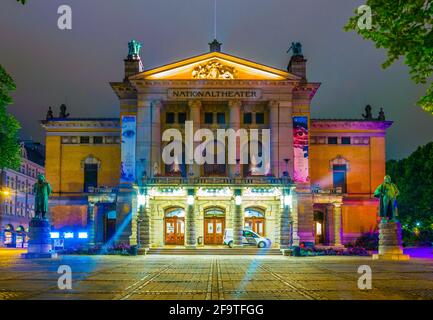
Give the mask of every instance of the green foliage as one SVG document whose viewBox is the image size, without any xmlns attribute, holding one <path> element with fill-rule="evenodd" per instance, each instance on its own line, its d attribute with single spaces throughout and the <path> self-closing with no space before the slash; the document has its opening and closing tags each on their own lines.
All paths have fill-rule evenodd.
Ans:
<svg viewBox="0 0 433 320">
<path fill-rule="evenodd" d="M 18 169 L 21 161 L 20 152 L 20 147 L 18 141 L 18 132 L 20 128 L 19 122 L 10 114 L 7 111 L 7 105 L 12 104 L 12 99 L 9 94 L 12 91 L 16 89 L 15 83 L 12 79 L 6 72 L 0 64 L 0 168 L 6 168 Z"/>
<path fill-rule="evenodd" d="M 406 225 L 410 228 L 415 226 L 416 221 L 422 222 L 425 227 L 433 222 L 433 155 L 433 141 L 425 145 L 420 147 L 407 158 L 398 161 L 390 159 L 387 163 L 387 173 L 397 185 L 400 191 L 398 202 L 399 213 L 403 226 Z"/>
<path fill-rule="evenodd" d="M 363 13 L 359 14 L 355 10 L 355 16 L 351 17 L 348 23 L 344 28 L 347 32 L 353 30 L 365 39 L 373 41 L 377 48 L 382 48 L 387 50 L 387 59 L 383 64 L 383 68 L 387 68 L 401 57 L 404 57 L 404 62 L 409 68 L 411 77 L 414 82 L 418 84 L 426 84 L 430 82 L 430 86 L 427 90 L 426 95 L 420 98 L 417 104 L 427 111 L 433 114 L 433 83 L 431 83 L 431 78 L 433 71 L 433 32 L 432 28 L 433 20 L 433 0 L 367 0 L 366 5 L 370 6 L 372 13 L 372 29 L 358 29 L 358 21 L 363 15 Z"/>
<path fill-rule="evenodd" d="M 18 2 L 22 3 L 24 5 L 26 2 L 26 0 L 15 0 Z"/>
</svg>

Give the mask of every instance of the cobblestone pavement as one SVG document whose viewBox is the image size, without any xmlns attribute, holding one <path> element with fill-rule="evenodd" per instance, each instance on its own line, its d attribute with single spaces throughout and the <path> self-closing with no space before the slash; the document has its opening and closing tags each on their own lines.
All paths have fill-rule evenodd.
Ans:
<svg viewBox="0 0 433 320">
<path fill-rule="evenodd" d="M 366 257 L 308 257 L 298 258 L 278 256 L 158 256 L 154 255 L 133 257 L 111 256 L 63 256 L 55 260 L 21 260 L 18 255 L 23 251 L 0 249 L 0 299 L 188 299 L 335 299 L 433 299 L 433 259 L 413 259 L 407 262 L 392 262 L 374 261 Z M 59 265 L 69 265 L 72 269 L 73 284 L 71 290 L 66 291 L 58 289 L 57 282 L 59 276 L 57 272 Z M 357 271 L 360 265 L 370 265 L 373 273 L 372 290 L 358 290 L 357 283 L 360 275 Z"/>
</svg>

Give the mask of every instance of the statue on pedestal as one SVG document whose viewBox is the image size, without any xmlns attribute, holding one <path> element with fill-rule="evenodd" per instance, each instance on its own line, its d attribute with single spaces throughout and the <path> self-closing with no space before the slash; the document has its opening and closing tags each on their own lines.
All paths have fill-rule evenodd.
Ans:
<svg viewBox="0 0 433 320">
<path fill-rule="evenodd" d="M 128 44 L 128 59 L 138 59 L 139 57 L 140 50 L 142 46 L 139 42 L 135 40 L 131 40 Z"/>
<path fill-rule="evenodd" d="M 362 116 L 364 119 L 365 120 L 371 120 L 373 119 L 372 112 L 372 107 L 369 105 L 368 104 L 365 108 L 365 114 L 362 114 Z"/>
<path fill-rule="evenodd" d="M 57 254 L 52 251 L 52 241 L 50 235 L 51 228 L 50 223 L 46 216 L 49 210 L 48 203 L 48 199 L 51 192 L 51 185 L 45 180 L 45 176 L 42 174 L 38 174 L 38 180 L 35 184 L 33 189 L 34 193 L 35 209 L 35 217 L 29 222 L 29 239 L 28 252 L 21 255 L 23 259 L 43 258 L 56 258 Z"/>
<path fill-rule="evenodd" d="M 391 182 L 391 177 L 388 175 L 386 175 L 382 184 L 378 186 L 374 193 L 374 197 L 379 198 L 380 200 L 380 205 L 379 214 L 382 219 L 382 222 L 387 222 L 388 220 L 397 221 L 398 212 L 397 207 L 397 196 L 399 195 L 399 191 L 396 185 Z"/>
<path fill-rule="evenodd" d="M 379 210 L 379 216 L 381 217 L 381 221 L 379 225 L 379 244 L 378 253 L 373 255 L 373 259 L 386 260 L 408 260 L 410 256 L 403 254 L 401 226 L 397 219 L 398 215 L 397 208 L 397 203 L 396 199 L 399 194 L 399 190 L 395 184 L 391 182 L 390 176 L 386 175 L 382 184 L 377 187 L 373 196 L 380 199 Z"/>
<path fill-rule="evenodd" d="M 45 216 L 48 211 L 48 202 L 49 194 L 50 196 L 52 190 L 50 185 L 46 180 L 44 175 L 43 174 L 39 174 L 37 183 L 35 183 L 33 190 L 35 197 L 35 218 L 40 218 L 45 219 Z"/>
</svg>

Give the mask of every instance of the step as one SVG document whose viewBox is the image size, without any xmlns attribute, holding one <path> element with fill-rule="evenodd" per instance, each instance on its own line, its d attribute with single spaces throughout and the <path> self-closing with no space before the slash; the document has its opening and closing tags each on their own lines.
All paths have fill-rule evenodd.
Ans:
<svg viewBox="0 0 433 320">
<path fill-rule="evenodd" d="M 161 255 L 282 255 L 281 251 L 278 249 L 255 249 L 247 248 L 217 249 L 219 248 L 211 249 L 201 249 L 171 248 L 151 248 L 146 254 Z"/>
</svg>

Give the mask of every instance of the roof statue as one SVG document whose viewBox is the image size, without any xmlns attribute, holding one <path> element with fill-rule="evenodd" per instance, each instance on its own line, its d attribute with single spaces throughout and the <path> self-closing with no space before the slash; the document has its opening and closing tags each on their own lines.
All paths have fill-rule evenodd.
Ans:
<svg viewBox="0 0 433 320">
<path fill-rule="evenodd" d="M 364 119 L 365 120 L 371 120 L 373 119 L 372 112 L 372 107 L 369 105 L 368 104 L 365 108 L 365 114 L 362 114 L 362 116 Z"/>
<path fill-rule="evenodd" d="M 303 55 L 302 50 L 302 44 L 299 42 L 292 42 L 291 46 L 288 50 L 287 52 L 290 52 L 292 49 L 293 55 L 294 56 L 301 56 Z"/>
<path fill-rule="evenodd" d="M 140 50 L 142 46 L 139 42 L 135 40 L 131 40 L 128 44 L 128 54 L 127 58 L 130 59 L 139 59 L 139 56 Z"/>
</svg>

